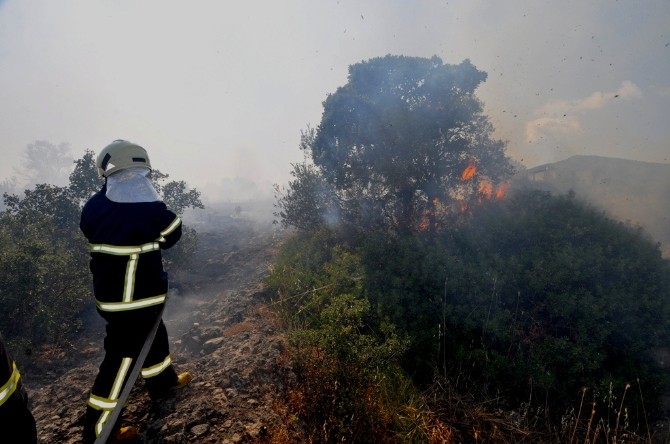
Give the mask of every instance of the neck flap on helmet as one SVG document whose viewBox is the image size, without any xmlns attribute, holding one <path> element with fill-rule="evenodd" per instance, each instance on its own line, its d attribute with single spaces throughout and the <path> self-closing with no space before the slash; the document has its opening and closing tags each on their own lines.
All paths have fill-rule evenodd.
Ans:
<svg viewBox="0 0 670 444">
<path fill-rule="evenodd" d="M 149 169 L 140 167 L 132 167 L 121 170 L 110 175 L 107 179 L 106 197 L 114 202 L 123 203 L 153 202 L 162 201 L 160 197 L 147 176 L 150 171 Z"/>
</svg>

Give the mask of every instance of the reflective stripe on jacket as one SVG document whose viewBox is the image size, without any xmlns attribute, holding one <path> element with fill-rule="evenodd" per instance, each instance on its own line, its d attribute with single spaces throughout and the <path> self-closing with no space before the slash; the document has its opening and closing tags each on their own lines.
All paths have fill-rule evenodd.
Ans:
<svg viewBox="0 0 670 444">
<path fill-rule="evenodd" d="M 9 379 L 5 384 L 0 387 L 0 406 L 2 406 L 12 395 L 15 391 L 19 385 L 20 378 L 20 374 L 17 368 L 15 363 L 13 363 L 13 371 Z"/>
<path fill-rule="evenodd" d="M 103 245 L 89 244 L 91 253 L 101 253 L 119 256 L 128 256 L 128 264 L 126 268 L 126 272 L 123 296 L 121 301 L 117 302 L 104 302 L 96 300 L 97 307 L 102 311 L 114 312 L 139 309 L 161 304 L 165 302 L 166 298 L 166 294 L 134 300 L 133 299 L 135 276 L 139 254 L 154 251 L 160 250 L 160 245 L 157 241 L 139 246 L 123 246 Z"/>
<path fill-rule="evenodd" d="M 89 242 L 91 258 L 90 267 L 93 276 L 94 292 L 98 309 L 107 312 L 117 312 L 140 309 L 164 303 L 168 288 L 167 276 L 163 268 L 161 250 L 172 246 L 181 238 L 182 228 L 182 221 L 177 215 L 168 209 L 163 202 L 146 202 L 124 203 L 114 202 L 106 198 L 105 187 L 87 202 L 82 211 L 80 227 Z"/>
</svg>

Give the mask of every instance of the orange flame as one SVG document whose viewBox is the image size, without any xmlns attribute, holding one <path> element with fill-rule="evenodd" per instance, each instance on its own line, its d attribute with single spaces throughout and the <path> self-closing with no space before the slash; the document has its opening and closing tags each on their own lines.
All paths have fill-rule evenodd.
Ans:
<svg viewBox="0 0 670 444">
<path fill-rule="evenodd" d="M 420 231 L 426 231 L 430 228 L 431 224 L 430 220 L 433 215 L 436 219 L 434 222 L 434 227 L 438 228 L 440 223 L 439 220 L 448 210 L 448 206 L 442 203 L 437 197 L 432 200 L 432 208 L 428 209 L 424 211 L 424 215 L 419 223 L 418 227 Z"/>
<path fill-rule="evenodd" d="M 496 191 L 495 196 L 498 199 L 503 199 L 505 196 L 507 191 L 508 185 L 508 183 L 501 183 Z"/>
<path fill-rule="evenodd" d="M 494 188 L 492 183 L 488 181 L 482 181 L 479 185 L 479 193 L 484 196 L 484 197 L 489 198 L 493 195 L 494 191 Z"/>
<path fill-rule="evenodd" d="M 477 171 L 476 164 L 472 161 L 471 160 L 461 174 L 461 181 L 465 181 L 469 180 L 473 178 Z"/>
<path fill-rule="evenodd" d="M 482 180 L 479 185 L 479 193 L 482 198 L 493 199 L 491 198 L 499 199 L 503 199 L 506 195 L 509 184 L 509 182 L 499 184 L 495 187 L 489 180 Z"/>
</svg>

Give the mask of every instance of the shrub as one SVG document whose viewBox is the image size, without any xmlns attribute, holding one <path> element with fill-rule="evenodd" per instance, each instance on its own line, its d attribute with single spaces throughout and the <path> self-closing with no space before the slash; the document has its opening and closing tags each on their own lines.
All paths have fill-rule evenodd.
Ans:
<svg viewBox="0 0 670 444">
<path fill-rule="evenodd" d="M 20 343 L 22 348 L 46 342 L 60 344 L 70 339 L 82 324 L 78 315 L 89 299 L 90 278 L 84 261 L 85 247 L 83 240 L 81 248 L 73 248 L 68 238 L 59 237 L 59 228 L 48 218 L 29 222 L 17 216 L 3 214 L 0 218 L 0 299 L 2 303 L 4 316 L 0 322 L 0 328 L 9 342 Z"/>
<path fill-rule="evenodd" d="M 336 362 L 350 362 L 356 371 L 366 372 L 365 361 L 355 359 L 366 347 L 357 336 L 346 339 L 344 334 L 362 334 L 361 325 L 382 339 L 385 326 L 392 326 L 395 336 L 409 339 L 409 350 L 393 357 L 423 388 L 436 381 L 478 403 L 496 399 L 496 405 L 540 411 L 558 421 L 570 407 L 580 403 L 585 386 L 596 402 L 594 422 L 606 421 L 612 406 L 602 401 L 614 391 L 640 380 L 639 396 L 628 395 L 620 407 L 629 411 L 627 431 L 642 430 L 645 417 L 660 416 L 660 403 L 668 388 L 667 375 L 651 355 L 665 347 L 670 335 L 670 263 L 662 258 L 658 247 L 639 230 L 613 220 L 569 196 L 554 196 L 539 192 L 526 192 L 501 202 L 479 207 L 467 218 L 436 236 L 409 235 L 403 236 L 367 232 L 365 237 L 344 239 L 343 234 L 324 229 L 292 239 L 286 246 L 269 280 L 278 290 L 280 306 L 295 328 L 305 329 L 297 335 L 308 371 L 320 376 L 319 386 L 332 388 L 323 379 L 338 380 Z M 343 400 L 338 392 L 328 393 Z"/>
<path fill-rule="evenodd" d="M 451 248 L 464 264 L 449 290 L 449 319 L 454 327 L 451 331 L 451 351 L 457 358 L 466 360 L 479 380 L 500 390 L 507 386 L 506 395 L 517 400 L 524 398 L 531 389 L 561 405 L 575 400 L 584 385 L 600 393 L 606 393 L 611 381 L 622 386 L 639 378 L 647 383 L 646 400 L 655 400 L 659 390 L 667 386 L 667 378 L 651 357 L 653 351 L 667 343 L 670 332 L 667 315 L 670 308 L 670 269 L 668 261 L 662 259 L 659 249 L 638 230 L 617 222 L 569 197 L 553 197 L 545 193 L 533 192 L 521 195 L 504 204 L 483 210 L 472 222 L 450 239 Z"/>
<path fill-rule="evenodd" d="M 380 382 L 406 348 L 406 342 L 398 337 L 391 325 L 378 326 L 369 324 L 370 304 L 361 292 L 360 281 L 361 271 L 358 257 L 336 244 L 329 248 L 323 248 L 327 243 L 318 242 L 332 237 L 333 233 L 325 230 L 306 238 L 295 239 L 287 244 L 268 280 L 280 297 L 275 306 L 291 327 L 289 338 L 293 353 L 294 369 L 301 383 L 292 393 L 292 407 L 308 426 L 310 438 L 320 443 L 343 440 L 354 442 L 383 442 L 388 433 L 388 418 L 379 414 L 378 402 Z M 324 255 L 314 254 L 320 250 Z"/>
</svg>

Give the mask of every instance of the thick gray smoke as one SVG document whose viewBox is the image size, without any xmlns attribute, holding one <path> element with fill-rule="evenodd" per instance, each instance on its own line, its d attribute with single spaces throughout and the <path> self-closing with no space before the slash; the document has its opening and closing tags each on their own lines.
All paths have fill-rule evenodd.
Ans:
<svg viewBox="0 0 670 444">
<path fill-rule="evenodd" d="M 563 161 L 539 166 L 522 172 L 517 178 L 519 182 L 526 181 L 526 184 L 556 193 L 564 194 L 573 191 L 577 197 L 607 212 L 610 217 L 632 225 L 642 227 L 655 241 L 660 243 L 665 256 L 670 257 L 670 177 L 670 165 L 595 156 L 574 156 Z"/>
</svg>

